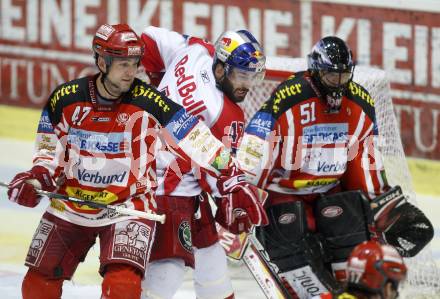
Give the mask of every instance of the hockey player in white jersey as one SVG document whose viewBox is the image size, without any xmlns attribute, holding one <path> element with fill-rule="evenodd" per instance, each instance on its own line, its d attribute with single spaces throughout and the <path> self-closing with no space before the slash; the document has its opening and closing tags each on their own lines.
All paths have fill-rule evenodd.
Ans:
<svg viewBox="0 0 440 299">
<path fill-rule="evenodd" d="M 158 88 L 170 98 L 185 107 L 188 112 L 202 120 L 210 127 L 213 134 L 234 150 L 238 147 L 244 129 L 244 113 L 236 103 L 243 101 L 250 88 L 263 80 L 265 72 L 265 57 L 259 44 L 247 30 L 227 31 L 220 36 L 214 45 L 198 38 L 186 36 L 164 29 L 149 26 L 141 36 L 146 46 L 146 50 L 142 63 L 146 71 L 153 80 L 157 80 Z M 219 244 L 215 223 L 205 190 L 215 197 L 220 197 L 214 179 L 205 175 L 169 151 L 162 151 L 157 160 L 159 186 L 157 192 L 158 210 L 167 215 L 167 223 L 159 226 L 147 276 L 143 283 L 144 298 L 171 298 L 175 293 L 182 282 L 186 264 L 193 267 L 195 261 L 194 282 L 197 298 L 233 298 L 234 294 L 227 272 L 226 256 L 223 249 Z M 226 200 L 222 200 L 217 211 L 216 220 L 231 231 L 237 233 L 248 230 L 252 223 L 246 214 L 241 217 L 230 217 L 232 210 L 228 202 L 241 200 L 239 193 L 234 193 Z M 255 200 L 258 200 L 257 191 L 255 187 Z M 196 219 L 193 215 L 197 209 Z"/>
</svg>

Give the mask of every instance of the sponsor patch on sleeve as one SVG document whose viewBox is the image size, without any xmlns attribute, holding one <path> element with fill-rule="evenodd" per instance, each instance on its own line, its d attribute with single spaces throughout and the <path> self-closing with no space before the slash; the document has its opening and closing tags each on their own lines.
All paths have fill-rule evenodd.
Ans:
<svg viewBox="0 0 440 299">
<path fill-rule="evenodd" d="M 250 122 L 246 129 L 246 133 L 252 134 L 257 136 L 263 139 L 266 139 L 266 137 L 271 131 L 274 125 L 275 121 L 271 114 L 264 112 L 257 112 Z"/>
<path fill-rule="evenodd" d="M 177 143 L 183 139 L 191 130 L 198 122 L 197 118 L 189 114 L 183 108 L 175 114 L 170 121 L 166 127 L 172 135 Z"/>
<path fill-rule="evenodd" d="M 39 122 L 38 129 L 38 133 L 54 133 L 52 124 L 49 117 L 48 112 L 46 109 L 44 109 L 41 115 Z"/>
</svg>

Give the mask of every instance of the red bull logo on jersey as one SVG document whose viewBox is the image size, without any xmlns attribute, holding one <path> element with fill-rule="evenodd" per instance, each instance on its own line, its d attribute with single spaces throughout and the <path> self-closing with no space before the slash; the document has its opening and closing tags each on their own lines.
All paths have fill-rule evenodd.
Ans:
<svg viewBox="0 0 440 299">
<path fill-rule="evenodd" d="M 182 99 L 182 104 L 188 113 L 198 117 L 202 122 L 205 118 L 200 114 L 207 109 L 202 99 L 195 99 L 193 95 L 197 88 L 195 81 L 194 75 L 188 75 L 186 71 L 187 70 L 185 65 L 188 61 L 188 55 L 185 55 L 175 66 L 174 70 L 174 74 L 177 79 L 176 83 L 177 87 L 177 91 L 179 95 Z M 206 77 L 209 82 L 209 77 L 206 71 L 206 75 L 204 78 L 202 74 L 202 80 L 206 81 Z"/>
</svg>

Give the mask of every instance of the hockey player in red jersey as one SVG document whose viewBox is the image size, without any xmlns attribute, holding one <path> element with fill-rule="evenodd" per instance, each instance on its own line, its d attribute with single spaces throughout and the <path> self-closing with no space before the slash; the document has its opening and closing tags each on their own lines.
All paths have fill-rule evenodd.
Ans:
<svg viewBox="0 0 440 299">
<path fill-rule="evenodd" d="M 201 39 L 182 35 L 165 29 L 150 26 L 146 28 L 141 36 L 146 45 L 146 53 L 142 62 L 146 71 L 155 78 L 157 73 L 163 73 L 158 89 L 164 92 L 174 101 L 185 107 L 189 113 L 203 120 L 215 136 L 220 139 L 235 152 L 244 131 L 244 113 L 236 103 L 243 101 L 249 89 L 263 80 L 265 69 L 265 58 L 259 44 L 253 36 L 245 30 L 224 32 L 214 45 Z M 158 227 L 157 238 L 152 250 L 152 261 L 144 284 L 145 298 L 171 298 L 182 283 L 185 265 L 193 267 L 195 258 L 194 287 L 198 298 L 233 298 L 233 290 L 228 276 L 225 252 L 218 242 L 217 232 L 208 199 L 204 190 L 209 192 L 213 197 L 221 197 L 216 188 L 216 179 L 209 176 L 200 175 L 198 170 L 189 166 L 177 156 L 168 151 L 162 151 L 158 157 L 158 175 L 160 184 L 157 193 L 158 210 L 167 214 L 168 219 L 173 219 Z M 216 220 L 234 232 L 244 231 L 250 229 L 250 223 L 246 215 L 233 219 L 229 216 L 231 210 L 226 201 L 221 201 Z M 191 223 L 192 241 L 182 242 L 179 228 L 185 223 Z M 167 280 L 160 279 L 159 273 L 168 272 Z M 167 210 L 167 206 L 172 206 L 175 210 Z M 197 209 L 196 219 L 191 222 Z"/>
<path fill-rule="evenodd" d="M 155 212 L 157 207 L 154 193 L 157 188 L 156 173 L 157 138 L 159 134 L 174 151 L 187 160 L 191 159 L 204 170 L 229 185 L 219 191 L 225 196 L 228 192 L 238 193 L 237 200 L 229 202 L 233 208 L 242 208 L 246 210 L 252 223 L 259 224 L 266 222 L 264 211 L 260 204 L 246 194 L 252 191 L 237 175 L 233 176 L 232 163 L 228 149 L 212 135 L 208 127 L 186 112 L 184 108 L 157 91 L 154 87 L 135 78 L 145 45 L 127 24 L 111 25 L 105 24 L 98 29 L 93 40 L 93 47 L 98 74 L 64 83 L 55 89 L 43 110 L 37 134 L 37 146 L 32 169 L 16 175 L 9 185 L 8 195 L 10 200 L 24 206 L 35 207 L 41 199 L 33 187 L 95 202 L 123 206 L 136 210 Z M 83 260 L 98 236 L 100 240 L 100 273 L 103 277 L 101 299 L 138 299 L 141 295 L 141 280 L 145 273 L 155 233 L 155 222 L 148 220 L 52 198 L 51 203 L 43 216 L 35 233 L 25 262 L 29 269 L 22 283 L 23 298 L 44 299 L 61 298 L 63 281 L 71 279 L 79 263 Z"/>
<path fill-rule="evenodd" d="M 387 245 L 382 245 L 374 241 L 365 241 L 354 248 L 347 262 L 347 286 L 342 294 L 337 294 L 325 293 L 312 299 L 394 299 L 398 298 L 398 292 L 399 284 L 404 281 L 406 277 L 407 269 L 402 258 L 394 247 Z"/>
<path fill-rule="evenodd" d="M 394 246 L 406 256 L 414 255 L 424 247 L 433 236 L 432 225 L 418 209 L 406 202 L 398 188 L 391 189 L 387 182 L 378 146 L 378 128 L 376 124 L 374 101 L 367 91 L 353 80 L 354 64 L 351 51 L 343 40 L 331 36 L 322 38 L 314 47 L 308 57 L 308 70 L 294 74 L 279 85 L 249 122 L 237 155 L 240 165 L 253 183 L 269 192 L 265 207 L 269 218 L 269 226 L 256 229 L 256 236 L 263 246 L 270 263 L 293 298 L 309 298 L 326 291 L 337 291 L 340 287 L 335 279 L 344 281 L 346 260 L 354 246 L 370 238 L 374 219 L 379 237 Z M 372 198 L 374 203 L 374 218 L 369 204 Z"/>
</svg>

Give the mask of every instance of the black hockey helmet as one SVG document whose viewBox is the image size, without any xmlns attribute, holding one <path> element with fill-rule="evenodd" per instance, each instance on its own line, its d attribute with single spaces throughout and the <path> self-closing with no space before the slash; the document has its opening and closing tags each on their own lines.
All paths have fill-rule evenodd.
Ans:
<svg viewBox="0 0 440 299">
<path fill-rule="evenodd" d="M 351 50 L 343 40 L 335 36 L 327 36 L 317 42 L 308 56 L 308 68 L 319 87 L 323 97 L 326 99 L 330 110 L 339 110 L 341 104 L 341 100 L 344 93 L 353 77 L 354 67 L 355 65 L 353 61 Z"/>
</svg>

